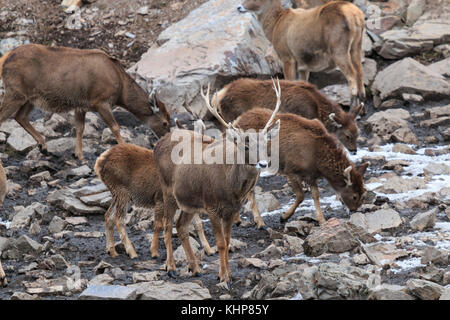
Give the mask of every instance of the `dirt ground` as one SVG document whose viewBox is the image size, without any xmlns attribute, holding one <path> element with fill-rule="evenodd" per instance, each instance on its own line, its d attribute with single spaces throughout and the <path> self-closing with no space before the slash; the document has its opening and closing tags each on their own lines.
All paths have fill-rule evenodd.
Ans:
<svg viewBox="0 0 450 320">
<path fill-rule="evenodd" d="M 81 10 L 82 26 L 81 30 L 68 30 L 65 26 L 67 20 L 72 14 L 65 13 L 60 5 L 62 0 L 49 0 L 45 1 L 37 0 L 0 0 L 0 12 L 6 11 L 5 19 L 0 24 L 0 38 L 24 33 L 25 37 L 30 38 L 30 42 L 48 45 L 66 46 L 84 49 L 101 49 L 120 59 L 123 65 L 127 68 L 139 60 L 141 56 L 155 41 L 160 33 L 169 26 L 185 17 L 188 13 L 207 1 L 203 0 L 98 0 L 90 4 L 85 4 Z M 148 5 L 148 14 L 144 15 L 136 13 L 138 9 Z M 29 24 L 21 23 L 16 19 L 23 18 L 34 21 Z M 125 31 L 135 35 L 134 39 L 122 35 Z"/>
</svg>

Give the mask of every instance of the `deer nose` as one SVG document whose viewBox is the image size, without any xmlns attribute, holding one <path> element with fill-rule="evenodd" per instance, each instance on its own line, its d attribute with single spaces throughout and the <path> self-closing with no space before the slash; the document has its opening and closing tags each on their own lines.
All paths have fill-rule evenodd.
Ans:
<svg viewBox="0 0 450 320">
<path fill-rule="evenodd" d="M 247 8 L 246 10 L 242 5 L 239 5 L 237 8 L 238 11 L 242 13 L 243 13 L 247 12 Z"/>
<path fill-rule="evenodd" d="M 356 155 L 357 154 L 357 150 L 350 150 L 351 155 Z"/>
<path fill-rule="evenodd" d="M 258 162 L 256 166 L 256 168 L 260 169 L 259 168 L 263 169 L 267 167 L 268 166 L 268 162 L 266 160 L 262 160 Z"/>
</svg>

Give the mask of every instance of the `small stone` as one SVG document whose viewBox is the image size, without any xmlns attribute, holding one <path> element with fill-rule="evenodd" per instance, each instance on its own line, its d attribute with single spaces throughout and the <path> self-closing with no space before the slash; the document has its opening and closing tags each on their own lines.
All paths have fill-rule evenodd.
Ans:
<svg viewBox="0 0 450 320">
<path fill-rule="evenodd" d="M 78 298 L 80 300 L 136 300 L 136 289 L 124 286 L 114 285 L 92 285 L 83 291 Z"/>
<path fill-rule="evenodd" d="M 427 228 L 431 228 L 434 227 L 436 219 L 436 210 L 434 209 L 429 211 L 417 214 L 410 222 L 410 225 L 412 229 L 418 231 L 422 231 Z"/>
</svg>

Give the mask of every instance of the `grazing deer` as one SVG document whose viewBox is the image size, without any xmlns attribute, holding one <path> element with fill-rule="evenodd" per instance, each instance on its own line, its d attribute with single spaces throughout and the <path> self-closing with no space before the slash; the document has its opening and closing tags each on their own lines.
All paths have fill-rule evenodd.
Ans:
<svg viewBox="0 0 450 320">
<path fill-rule="evenodd" d="M 131 202 L 140 207 L 149 208 L 154 208 L 154 232 L 150 252 L 152 258 L 158 258 L 158 239 L 163 227 L 163 216 L 164 210 L 162 193 L 158 175 L 155 165 L 153 151 L 145 148 L 130 144 L 125 143 L 115 146 L 101 154 L 97 160 L 94 169 L 97 175 L 109 189 L 112 195 L 112 201 L 110 206 L 105 214 L 106 240 L 106 251 L 113 257 L 117 256 L 114 243 L 114 226 L 115 226 L 125 247 L 127 253 L 131 259 L 137 257 L 134 247 L 128 236 L 124 222 L 126 213 L 127 204 Z M 206 254 L 211 256 L 215 252 L 209 245 L 204 233 L 200 217 L 196 214 L 194 225 Z"/>
<path fill-rule="evenodd" d="M 7 186 L 7 180 L 5 172 L 0 160 L 0 206 L 2 205 L 8 189 Z M 0 262 L 0 286 L 5 286 L 7 285 L 7 281 L 5 273 L 2 267 L 1 260 Z"/>
<path fill-rule="evenodd" d="M 195 276 L 202 273 L 190 245 L 187 227 L 194 214 L 201 212 L 208 214 L 216 241 L 220 260 L 219 278 L 230 286 L 231 279 L 230 274 L 228 252 L 231 234 L 231 227 L 239 212 L 247 195 L 255 186 L 261 168 L 267 167 L 268 163 L 261 153 L 253 165 L 249 159 L 249 149 L 252 142 L 246 139 L 246 134 L 223 120 L 218 113 L 209 103 L 209 85 L 207 94 L 201 93 L 209 110 L 228 130 L 222 139 L 217 139 L 212 144 L 203 145 L 202 149 L 194 152 L 183 149 L 179 161 L 174 162 L 173 157 L 177 152 L 180 137 L 190 142 L 189 147 L 193 144 L 195 150 L 195 140 L 201 141 L 207 137 L 194 132 L 185 130 L 175 130 L 165 136 L 157 142 L 154 151 L 156 166 L 160 176 L 165 209 L 164 214 L 164 237 L 167 253 L 166 266 L 169 276 L 175 277 L 176 269 L 171 242 L 171 224 L 177 207 L 183 211 L 176 224 L 178 237 L 181 241 L 189 263 L 189 268 Z M 274 87 L 277 92 L 277 105 L 262 130 L 263 144 L 277 136 L 279 129 L 279 121 L 271 128 L 280 104 L 280 88 Z M 245 157 L 243 163 L 237 163 L 236 156 L 238 152 L 245 152 Z M 203 157 L 200 164 L 195 164 L 195 159 L 200 153 Z M 234 159 L 231 164 L 227 164 L 226 159 Z"/>
<path fill-rule="evenodd" d="M 148 94 L 127 74 L 118 61 L 100 50 L 83 50 L 61 47 L 48 47 L 36 44 L 21 46 L 9 52 L 0 59 L 0 76 L 3 80 L 6 91 L 0 109 L 0 124 L 15 113 L 15 119 L 37 142 L 42 150 L 46 151 L 45 138 L 31 126 L 28 117 L 34 106 L 52 113 L 75 111 L 75 119 L 76 139 L 75 154 L 79 159 L 83 159 L 82 142 L 86 111 L 97 112 L 110 129 L 120 144 L 124 142 L 120 134 L 120 129 L 113 116 L 111 109 L 114 105 L 119 105 L 134 114 L 138 119 L 151 128 L 159 137 L 170 131 L 170 115 L 167 111 L 165 105 L 154 96 L 153 103 L 149 101 Z"/>
<path fill-rule="evenodd" d="M 334 1 L 336 0 L 297 0 L 296 6 L 297 8 L 308 9 L 320 6 L 330 2 Z M 354 2 L 351 0 L 346 0 L 352 2 Z"/>
<path fill-rule="evenodd" d="M 310 120 L 294 114 L 285 113 L 277 115 L 275 119 L 281 120 L 279 143 L 279 170 L 281 174 L 286 176 L 296 195 L 295 203 L 281 216 L 281 222 L 285 222 L 292 215 L 303 200 L 304 196 L 302 184 L 303 180 L 310 185 L 315 207 L 317 219 L 321 225 L 326 221 L 320 206 L 318 186 L 316 180 L 322 177 L 326 179 L 346 206 L 352 211 L 357 210 L 361 204 L 363 195 L 365 191 L 363 180 L 363 176 L 369 164 L 368 162 L 356 167 L 348 158 L 343 148 L 337 141 L 335 137 L 329 134 L 321 122 L 316 119 Z M 272 116 L 270 109 L 255 108 L 238 117 L 233 124 L 243 130 L 263 128 L 266 120 Z"/>
<path fill-rule="evenodd" d="M 249 11 L 255 12 L 267 38 L 269 39 L 282 62 L 284 78 L 288 80 L 308 80 L 310 72 L 329 71 L 338 66 L 345 76 L 348 82 L 352 96 L 351 103 L 352 108 L 356 108 L 359 104 L 359 99 L 364 100 L 365 93 L 361 60 L 362 54 L 362 39 L 364 28 L 364 14 L 359 8 L 351 3 L 343 1 L 333 1 L 319 7 L 310 9 L 283 9 L 280 0 L 244 0 L 242 5 L 238 7 L 238 11 L 245 12 Z"/>
<path fill-rule="evenodd" d="M 355 119 L 363 106 L 361 105 L 349 112 L 343 111 L 339 104 L 329 99 L 323 94 L 312 84 L 302 81 L 285 81 L 280 81 L 280 85 L 283 92 L 283 96 L 281 100 L 280 112 L 296 114 L 309 119 L 317 118 L 324 124 L 328 132 L 335 134 L 345 147 L 354 154 L 357 150 L 358 127 Z M 230 83 L 217 93 L 217 99 L 212 99 L 224 120 L 228 122 L 232 121 L 245 112 L 253 108 L 275 105 L 276 97 L 270 88 L 271 84 L 271 80 L 258 80 L 247 78 L 241 78 Z"/>
</svg>

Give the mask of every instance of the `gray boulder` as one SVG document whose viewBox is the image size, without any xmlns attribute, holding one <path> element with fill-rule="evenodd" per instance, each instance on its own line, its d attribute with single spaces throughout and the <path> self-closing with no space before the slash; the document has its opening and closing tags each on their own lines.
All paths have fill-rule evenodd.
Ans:
<svg viewBox="0 0 450 320">
<path fill-rule="evenodd" d="M 157 90 L 159 96 L 169 108 L 171 112 L 180 113 L 186 111 L 181 107 L 185 101 L 192 110 L 203 117 L 207 111 L 199 94 L 201 87 L 211 83 L 214 90 L 223 84 L 224 77 L 230 80 L 236 77 L 245 76 L 270 76 L 281 71 L 281 65 L 278 58 L 268 49 L 271 47 L 254 15 L 250 13 L 241 14 L 236 8 L 241 4 L 241 0 L 232 0 L 228 1 L 208 1 L 190 13 L 187 17 L 163 31 L 157 39 L 157 45 L 150 48 L 136 65 L 128 70 L 147 91 Z"/>
</svg>

